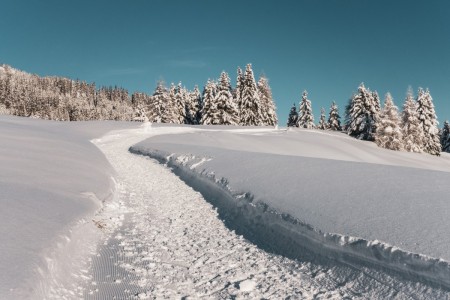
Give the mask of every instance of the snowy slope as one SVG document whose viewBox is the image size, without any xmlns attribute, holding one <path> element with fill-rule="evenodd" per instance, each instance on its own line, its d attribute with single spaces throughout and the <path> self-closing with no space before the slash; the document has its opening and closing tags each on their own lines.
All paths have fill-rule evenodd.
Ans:
<svg viewBox="0 0 450 300">
<path fill-rule="evenodd" d="M 216 182 L 236 198 L 238 205 L 245 205 L 238 200 L 243 197 L 253 206 L 279 214 L 289 224 L 287 231 L 303 231 L 298 238 L 306 238 L 312 249 L 339 259 L 344 253 L 370 263 L 375 263 L 394 270 L 423 276 L 430 280 L 450 286 L 450 233 L 450 202 L 448 196 L 450 189 L 450 157 L 445 154 L 441 157 L 390 151 L 377 148 L 374 144 L 355 140 L 341 134 L 306 130 L 255 132 L 250 130 L 222 131 L 201 131 L 186 134 L 154 137 L 131 148 L 131 152 L 142 153 L 166 162 L 187 180 L 194 182 L 192 176 L 209 179 Z"/>
<path fill-rule="evenodd" d="M 137 124 L 101 122 L 62 123 L 7 116 L 0 116 L 0 207 L 0 269 L 0 299 L 27 298 L 40 293 L 53 280 L 72 280 L 71 271 L 79 271 L 83 265 L 82 259 L 98 239 L 98 231 L 90 220 L 93 214 L 102 206 L 101 202 L 113 197 L 114 185 L 110 178 L 114 173 L 105 157 L 89 140 L 117 128 L 134 128 Z M 70 244 L 72 238 L 78 241 Z"/>
</svg>

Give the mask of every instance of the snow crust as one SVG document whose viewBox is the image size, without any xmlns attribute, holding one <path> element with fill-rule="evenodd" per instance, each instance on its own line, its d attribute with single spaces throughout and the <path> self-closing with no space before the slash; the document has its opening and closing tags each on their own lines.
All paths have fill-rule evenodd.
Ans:
<svg viewBox="0 0 450 300">
<path fill-rule="evenodd" d="M 429 155 L 390 151 L 378 148 L 372 143 L 359 141 L 337 133 L 300 130 L 255 132 L 240 130 L 238 132 L 226 131 L 200 131 L 185 134 L 153 137 L 132 147 L 130 151 L 148 155 L 166 163 L 188 181 L 202 177 L 219 186 L 235 200 L 237 206 L 257 209 L 248 215 L 257 219 L 265 218 L 267 227 L 290 236 L 311 250 L 341 261 L 352 262 L 357 261 L 420 277 L 450 287 L 450 237 L 448 230 L 450 226 L 450 204 L 447 198 L 450 191 L 450 156 L 434 157 Z M 284 249 L 291 252 L 296 249 Z"/>
<path fill-rule="evenodd" d="M 102 206 L 102 202 L 112 198 L 114 191 L 114 184 L 111 177 L 115 173 L 102 153 L 89 141 L 94 137 L 99 136 L 112 129 L 137 127 L 136 124 L 105 122 L 64 123 L 8 116 L 0 116 L 0 219 L 0 299 L 42 298 L 44 291 L 50 288 L 52 282 L 71 281 L 74 276 L 82 276 L 82 269 L 88 262 L 83 260 L 91 253 L 99 237 L 98 230 L 91 220 L 97 210 Z"/>
</svg>

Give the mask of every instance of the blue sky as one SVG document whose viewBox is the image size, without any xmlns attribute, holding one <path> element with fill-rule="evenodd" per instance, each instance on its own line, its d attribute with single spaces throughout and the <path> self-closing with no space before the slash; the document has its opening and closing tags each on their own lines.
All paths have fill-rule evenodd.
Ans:
<svg viewBox="0 0 450 300">
<path fill-rule="evenodd" d="M 411 1 L 399 0 L 326 0 L 268 1 L 256 0 L 242 1 L 188 0 L 79 1 L 57 0 L 1 0 L 0 37 L 0 62 L 38 75 L 59 75 L 94 82 L 100 85 L 120 85 L 132 91 L 153 92 L 157 81 L 163 78 L 167 83 L 181 81 L 190 89 L 196 84 L 202 87 L 208 78 L 218 78 L 222 70 L 229 72 L 234 84 L 236 68 L 252 62 L 256 77 L 264 73 L 269 78 L 278 110 L 281 125 L 285 123 L 292 102 L 298 103 L 303 89 L 308 90 L 317 120 L 321 105 L 328 109 L 332 100 L 336 100 L 343 116 L 344 105 L 361 82 L 384 97 L 385 92 L 391 92 L 397 105 L 401 106 L 409 84 L 416 91 L 419 86 L 430 89 L 441 125 L 450 115 L 450 0 Z"/>
</svg>

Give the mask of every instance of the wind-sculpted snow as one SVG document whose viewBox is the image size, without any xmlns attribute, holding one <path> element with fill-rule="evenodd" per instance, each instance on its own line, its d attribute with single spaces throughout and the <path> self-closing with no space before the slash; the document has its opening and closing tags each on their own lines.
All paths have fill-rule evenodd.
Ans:
<svg viewBox="0 0 450 300">
<path fill-rule="evenodd" d="M 110 178 L 114 173 L 104 156 L 89 140 L 115 128 L 128 128 L 137 126 L 116 122 L 93 122 L 71 123 L 54 122 L 7 116 L 0 116 L 0 299 L 44 298 L 54 284 L 72 286 L 73 279 L 83 275 L 83 268 L 87 268 L 87 258 L 95 249 L 96 242 L 99 238 L 98 230 L 91 221 L 91 217 L 101 206 L 103 201 L 112 198 L 114 186 Z"/>
<path fill-rule="evenodd" d="M 437 158 L 419 154 L 387 152 L 381 149 L 372 150 L 372 144 L 349 140 L 344 136 L 342 141 L 330 149 L 320 150 L 323 141 L 322 134 L 304 131 L 287 133 L 290 139 L 284 139 L 282 132 L 242 134 L 202 131 L 189 134 L 154 137 L 131 148 L 132 152 L 148 155 L 166 163 L 190 185 L 208 195 L 211 183 L 219 186 L 225 203 L 219 205 L 216 200 L 211 200 L 216 206 L 224 205 L 223 218 L 227 219 L 234 209 L 234 215 L 245 215 L 245 217 L 229 219 L 230 226 L 239 230 L 237 223 L 244 222 L 241 228 L 254 228 L 245 237 L 260 236 L 255 242 L 286 255 L 294 257 L 298 256 L 297 249 L 305 248 L 313 253 L 347 264 L 361 265 L 396 273 L 413 281 L 431 282 L 442 286 L 446 289 L 450 288 L 449 245 L 449 203 L 446 196 L 450 193 L 449 172 L 440 172 L 422 169 L 427 168 L 448 171 L 449 157 Z M 314 154 L 308 147 L 315 149 L 315 156 L 325 157 L 335 149 L 337 158 L 351 160 L 367 160 L 372 164 L 302 157 L 302 153 Z M 266 240 L 270 237 L 281 241 L 276 247 Z M 303 144 L 307 149 L 301 148 L 283 147 L 284 144 L 295 145 Z M 210 194 L 206 199 L 219 199 L 218 195 Z M 330 139 L 341 139 L 340 135 L 332 134 Z M 256 152 L 268 152 L 271 148 L 274 154 Z"/>
</svg>

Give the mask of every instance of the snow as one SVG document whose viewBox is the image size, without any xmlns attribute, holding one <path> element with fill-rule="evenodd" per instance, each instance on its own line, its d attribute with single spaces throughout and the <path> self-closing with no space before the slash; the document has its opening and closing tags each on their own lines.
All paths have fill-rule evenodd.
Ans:
<svg viewBox="0 0 450 300">
<path fill-rule="evenodd" d="M 91 122 L 69 123 L 54 122 L 7 116 L 0 116 L 0 204 L 2 208 L 0 212 L 0 267 L 0 298 L 4 299 L 36 297 L 46 286 L 48 282 L 66 277 L 69 281 L 72 270 L 80 270 L 83 264 L 82 257 L 91 250 L 90 244 L 99 238 L 91 223 L 91 217 L 101 206 L 101 202 L 110 199 L 113 194 L 114 185 L 110 177 L 115 173 L 103 155 L 89 140 L 115 128 L 131 128 L 137 125 L 111 122 Z M 83 242 L 71 243 L 71 239 Z"/>
<path fill-rule="evenodd" d="M 448 230 L 450 223 L 450 205 L 448 201 L 450 173 L 450 156 L 445 154 L 441 157 L 380 149 L 374 143 L 359 141 L 339 133 L 301 130 L 284 130 L 260 132 L 230 131 L 202 131 L 177 135 L 153 137 L 132 147 L 132 152 L 145 154 L 163 161 L 170 155 L 168 163 L 176 173 L 189 182 L 193 177 L 204 178 L 219 185 L 236 199 L 238 195 L 244 195 L 253 206 L 280 215 L 279 219 L 286 217 L 290 230 L 299 231 L 300 237 L 309 236 L 312 251 L 322 251 L 338 258 L 343 252 L 371 263 L 378 263 L 386 268 L 423 275 L 428 279 L 449 285 L 450 237 Z M 190 160 L 177 161 L 178 156 L 195 157 Z M 201 166 L 191 169 L 192 165 L 201 161 Z M 343 238 L 345 247 L 337 247 Z M 375 239 L 383 242 L 374 244 Z"/>
</svg>

